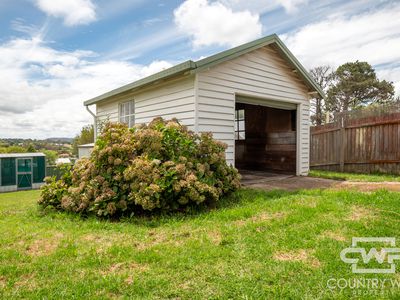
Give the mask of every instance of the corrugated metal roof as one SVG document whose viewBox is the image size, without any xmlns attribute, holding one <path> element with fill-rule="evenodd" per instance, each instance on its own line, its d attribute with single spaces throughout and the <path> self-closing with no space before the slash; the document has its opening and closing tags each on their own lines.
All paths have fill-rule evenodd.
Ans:
<svg viewBox="0 0 400 300">
<path fill-rule="evenodd" d="M 300 63 L 279 38 L 276 34 L 273 34 L 245 44 L 235 47 L 200 60 L 195 62 L 191 60 L 186 61 L 182 63 L 152 75 L 126 85 L 91 99 L 84 102 L 84 105 L 91 105 L 107 99 L 112 96 L 132 90 L 136 89 L 151 83 L 174 76 L 183 74 L 186 72 L 196 72 L 228 60 L 232 59 L 241 55 L 265 46 L 273 44 L 276 45 L 280 52 L 293 67 L 297 70 L 299 75 L 309 87 L 309 88 L 318 93 L 321 97 L 325 97 L 324 92 Z"/>
<path fill-rule="evenodd" d="M 0 153 L 0 158 L 11 158 L 28 157 L 34 157 L 45 156 L 45 154 L 44 153 L 36 152 L 34 153 Z"/>
</svg>

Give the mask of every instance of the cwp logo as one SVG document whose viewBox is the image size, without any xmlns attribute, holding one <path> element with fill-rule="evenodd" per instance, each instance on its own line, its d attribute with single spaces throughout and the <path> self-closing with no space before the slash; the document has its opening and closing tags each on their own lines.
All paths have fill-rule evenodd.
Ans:
<svg viewBox="0 0 400 300">
<path fill-rule="evenodd" d="M 394 261 L 400 259 L 400 248 L 395 248 L 395 238 L 383 237 L 352 237 L 352 246 L 342 250 L 340 254 L 341 260 L 346 263 L 351 264 L 353 273 L 395 273 L 396 267 Z M 379 265 L 386 264 L 381 268 L 366 268 L 365 265 L 369 263 L 373 258 L 377 261 Z M 366 244 L 368 243 L 372 244 L 367 254 L 366 248 L 360 247 L 360 243 Z M 381 247 L 379 253 L 376 248 L 377 245 L 385 245 L 385 247 Z M 359 266 L 361 258 L 364 266 Z M 355 253 L 358 257 L 353 257 Z"/>
</svg>

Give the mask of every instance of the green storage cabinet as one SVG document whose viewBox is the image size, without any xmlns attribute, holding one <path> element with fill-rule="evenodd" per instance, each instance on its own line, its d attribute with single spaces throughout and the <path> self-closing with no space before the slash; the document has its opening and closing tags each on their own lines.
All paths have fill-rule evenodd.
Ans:
<svg viewBox="0 0 400 300">
<path fill-rule="evenodd" d="M 33 183 L 42 183 L 46 175 L 45 172 L 46 171 L 45 158 L 46 157 L 43 156 L 39 157 L 34 157 L 33 162 Z"/>
<path fill-rule="evenodd" d="M 1 168 L 1 185 L 4 186 L 11 186 L 16 184 L 16 167 L 15 158 L 1 158 L 0 166 Z"/>
<path fill-rule="evenodd" d="M 0 192 L 4 192 L 17 190 L 39 188 L 43 183 L 46 171 L 45 155 L 42 153 L 9 153 L 5 154 L 0 154 Z"/>
</svg>

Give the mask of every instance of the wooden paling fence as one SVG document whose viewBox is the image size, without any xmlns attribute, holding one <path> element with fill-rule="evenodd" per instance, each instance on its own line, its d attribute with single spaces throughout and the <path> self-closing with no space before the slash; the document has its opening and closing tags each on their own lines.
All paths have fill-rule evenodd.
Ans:
<svg viewBox="0 0 400 300">
<path fill-rule="evenodd" d="M 334 171 L 365 173 L 373 173 L 377 172 L 395 174 L 400 174 L 400 112 L 387 112 L 371 116 L 349 116 L 344 115 L 336 117 L 336 121 L 325 125 L 311 127 L 310 154 L 310 168 Z"/>
</svg>

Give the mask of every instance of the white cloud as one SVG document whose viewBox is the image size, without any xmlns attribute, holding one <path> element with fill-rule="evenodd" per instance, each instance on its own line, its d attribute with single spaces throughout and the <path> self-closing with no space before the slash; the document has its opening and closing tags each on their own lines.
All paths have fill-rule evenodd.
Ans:
<svg viewBox="0 0 400 300">
<path fill-rule="evenodd" d="M 224 5 L 220 2 L 210 2 L 207 0 L 187 0 L 174 11 L 175 23 L 181 31 L 191 37 L 192 41 L 194 47 L 198 47 L 214 45 L 222 45 L 235 46 L 255 39 L 260 37 L 262 33 L 262 26 L 260 22 L 258 14 L 254 14 L 247 10 L 234 12 L 232 9 Z"/>
<path fill-rule="evenodd" d="M 287 13 L 291 14 L 297 12 L 300 7 L 308 3 L 308 0 L 272 0 L 268 1 L 250 0 L 220 0 L 220 2 L 236 11 L 237 10 L 250 10 L 251 12 L 261 14 L 265 12 L 271 11 L 280 7 L 283 7 Z"/>
<path fill-rule="evenodd" d="M 400 4 L 396 5 L 388 6 L 382 9 L 352 16 L 340 15 L 329 16 L 323 21 L 306 25 L 298 30 L 281 36 L 289 48 L 301 61 L 308 68 L 320 65 L 326 64 L 336 67 L 344 63 L 357 60 L 366 61 L 373 65 L 385 79 L 388 79 L 396 82 L 400 82 L 400 72 L 391 71 L 400 59 Z M 395 86 L 399 87 L 398 83 Z"/>
<path fill-rule="evenodd" d="M 91 0 L 36 0 L 37 7 L 48 15 L 55 17 L 59 17 L 64 19 L 64 24 L 68 26 L 83 24 L 88 24 L 96 19 L 95 5 L 93 4 Z"/>
<path fill-rule="evenodd" d="M 91 117 L 83 107 L 83 101 L 91 98 L 109 90 L 131 82 L 171 66 L 167 61 L 156 61 L 146 66 L 121 61 L 109 60 L 92 62 L 96 53 L 88 51 L 61 51 L 53 49 L 39 38 L 30 38 L 28 39 L 15 39 L 0 45 L 0 113 L 1 117 L 0 128 L 0 137 L 8 137 L 12 136 L 29 137 L 74 136 L 82 126 L 91 122 Z"/>
<path fill-rule="evenodd" d="M 298 11 L 299 7 L 303 5 L 308 3 L 308 0 L 278 0 L 278 1 L 284 8 L 288 13 L 294 13 Z"/>
</svg>

